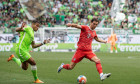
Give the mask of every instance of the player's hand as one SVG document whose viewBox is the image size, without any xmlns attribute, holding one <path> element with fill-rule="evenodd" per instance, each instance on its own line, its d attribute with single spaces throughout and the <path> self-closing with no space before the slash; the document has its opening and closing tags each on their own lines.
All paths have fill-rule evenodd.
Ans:
<svg viewBox="0 0 140 84">
<path fill-rule="evenodd" d="M 103 42 L 106 44 L 107 42 L 108 41 Z"/>
<path fill-rule="evenodd" d="M 49 43 L 50 43 L 50 39 L 46 40 L 44 40 L 44 44 Z"/>
<path fill-rule="evenodd" d="M 25 27 L 26 23 L 27 22 L 23 22 L 21 27 L 20 30 L 25 30 L 23 28 Z"/>
<path fill-rule="evenodd" d="M 71 23 L 66 24 L 67 27 L 71 27 L 72 26 Z"/>
<path fill-rule="evenodd" d="M 25 28 L 26 22 L 23 22 L 21 27 L 23 30 L 24 26 Z"/>
<path fill-rule="evenodd" d="M 47 39 L 46 42 L 49 43 L 50 43 L 50 39 Z"/>
</svg>

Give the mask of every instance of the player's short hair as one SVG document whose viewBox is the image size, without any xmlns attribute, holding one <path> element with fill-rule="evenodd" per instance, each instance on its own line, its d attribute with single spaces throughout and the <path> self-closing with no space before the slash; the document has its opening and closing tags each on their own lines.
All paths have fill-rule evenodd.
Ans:
<svg viewBox="0 0 140 84">
<path fill-rule="evenodd" d="M 91 21 L 91 22 L 95 21 L 99 23 L 99 20 L 97 18 L 93 18 Z"/>
<path fill-rule="evenodd" d="M 33 22 L 31 23 L 38 26 L 39 28 L 40 26 L 40 22 L 36 20 L 30 21 Z"/>
<path fill-rule="evenodd" d="M 33 20 L 32 23 L 39 23 L 39 21 L 35 20 Z"/>
</svg>

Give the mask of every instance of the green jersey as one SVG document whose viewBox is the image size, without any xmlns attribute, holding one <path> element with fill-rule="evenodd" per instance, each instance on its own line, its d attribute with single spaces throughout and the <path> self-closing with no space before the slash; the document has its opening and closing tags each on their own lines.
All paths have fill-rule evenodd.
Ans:
<svg viewBox="0 0 140 84">
<path fill-rule="evenodd" d="M 17 48 L 20 49 L 29 51 L 30 46 L 31 44 L 34 39 L 34 29 L 33 31 L 32 27 L 28 26 L 26 26 L 25 25 L 24 30 L 23 32 L 20 32 L 20 37 L 18 45 L 17 43 Z"/>
</svg>

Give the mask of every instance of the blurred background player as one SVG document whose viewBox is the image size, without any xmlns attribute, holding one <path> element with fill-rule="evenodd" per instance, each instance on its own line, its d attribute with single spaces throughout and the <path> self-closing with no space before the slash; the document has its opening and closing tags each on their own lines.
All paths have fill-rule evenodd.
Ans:
<svg viewBox="0 0 140 84">
<path fill-rule="evenodd" d="M 115 45 L 117 40 L 117 37 L 115 33 L 114 34 L 114 30 L 113 32 L 109 38 L 109 41 L 111 45 L 110 53 L 113 53 L 113 48 L 114 48 L 116 53 L 117 53 L 117 49 Z"/>
<path fill-rule="evenodd" d="M 94 18 L 91 21 L 90 26 L 82 25 L 68 23 L 67 26 L 70 27 L 74 27 L 78 29 L 81 29 L 80 37 L 78 43 L 77 42 L 78 48 L 75 53 L 71 61 L 71 64 L 66 64 L 62 63 L 60 66 L 59 68 L 58 66 L 58 74 L 63 68 L 67 70 L 72 70 L 75 66 L 78 63 L 84 58 L 86 58 L 92 61 L 93 62 L 97 63 L 96 64 L 97 71 L 99 72 L 100 76 L 100 78 L 102 81 L 109 77 L 111 74 L 112 73 L 104 74 L 103 73 L 102 68 L 100 60 L 95 54 L 94 52 L 93 54 L 92 47 L 91 48 L 92 44 L 93 39 L 94 39 L 99 42 L 103 43 L 107 43 L 108 42 L 97 37 L 96 32 L 95 30 L 94 30 L 99 23 L 98 19 Z"/>
<path fill-rule="evenodd" d="M 44 42 L 39 44 L 35 44 L 34 39 L 34 31 L 37 31 L 40 25 L 37 21 L 33 21 L 31 27 L 25 24 L 27 23 L 23 22 L 21 28 L 17 28 L 16 31 L 17 32 L 21 33 L 20 34 L 20 38 L 19 42 L 16 46 L 16 53 L 19 58 L 18 60 L 14 55 L 12 55 L 8 58 L 8 62 L 12 60 L 17 63 L 20 67 L 22 67 L 23 70 L 27 70 L 28 68 L 28 64 L 32 65 L 31 66 L 31 69 L 35 80 L 34 83 L 45 83 L 40 80 L 39 79 L 37 75 L 37 68 L 36 63 L 29 53 L 30 44 L 31 46 L 32 44 L 32 48 L 36 48 L 42 46 L 42 45 L 47 43 L 50 41 L 48 40 L 44 40 Z"/>
</svg>

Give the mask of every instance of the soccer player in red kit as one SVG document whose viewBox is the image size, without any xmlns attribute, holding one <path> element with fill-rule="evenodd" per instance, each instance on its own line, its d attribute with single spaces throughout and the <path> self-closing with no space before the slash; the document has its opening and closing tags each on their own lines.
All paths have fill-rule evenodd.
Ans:
<svg viewBox="0 0 140 84">
<path fill-rule="evenodd" d="M 80 62 L 83 58 L 86 58 L 93 62 L 95 62 L 98 73 L 99 71 L 100 77 L 100 78 L 102 81 L 109 77 L 111 74 L 112 73 L 104 74 L 103 73 L 103 72 L 100 60 L 95 54 L 94 52 L 93 54 L 92 47 L 92 43 L 93 39 L 94 39 L 99 42 L 106 43 L 108 42 L 97 37 L 96 31 L 94 30 L 99 23 L 98 19 L 97 18 L 93 18 L 91 21 L 90 26 L 82 25 L 68 23 L 66 26 L 70 27 L 74 27 L 80 29 L 81 29 L 80 37 L 78 43 L 77 42 L 78 47 L 73 57 L 72 56 L 71 64 L 66 64 L 62 63 L 58 68 L 57 72 L 59 73 L 62 69 L 71 70 L 75 67 L 76 64 Z"/>
</svg>

